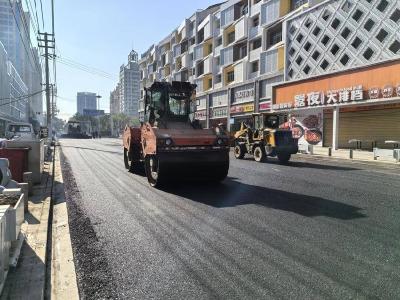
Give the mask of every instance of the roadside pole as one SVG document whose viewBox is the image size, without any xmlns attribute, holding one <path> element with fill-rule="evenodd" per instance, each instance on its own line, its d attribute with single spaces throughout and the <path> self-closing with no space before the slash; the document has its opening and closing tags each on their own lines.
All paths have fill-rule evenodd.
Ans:
<svg viewBox="0 0 400 300">
<path fill-rule="evenodd" d="M 54 35 L 46 32 L 44 33 L 39 32 L 38 45 L 39 48 L 44 48 L 45 50 L 45 55 L 44 53 L 45 61 L 45 75 L 46 83 L 45 81 L 46 91 L 46 125 L 48 129 L 48 135 L 51 142 L 52 135 L 52 131 L 50 127 L 51 125 L 51 113 L 52 109 L 50 101 L 50 90 L 49 75 L 50 77 L 49 70 L 49 57 L 50 59 L 49 49 L 55 49 L 55 44 Z M 48 38 L 51 37 L 51 39 Z"/>
</svg>

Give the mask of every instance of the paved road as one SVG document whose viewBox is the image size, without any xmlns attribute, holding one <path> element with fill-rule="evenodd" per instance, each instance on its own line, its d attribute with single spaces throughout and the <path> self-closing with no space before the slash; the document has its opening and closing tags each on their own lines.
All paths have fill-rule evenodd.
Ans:
<svg viewBox="0 0 400 300">
<path fill-rule="evenodd" d="M 274 161 L 262 164 L 249 160 L 232 160 L 228 178 L 222 185 L 212 186 L 189 184 L 177 185 L 163 191 L 149 187 L 146 178 L 127 172 L 124 168 L 120 141 L 112 139 L 96 140 L 61 140 L 64 157 L 63 170 L 69 210 L 71 232 L 80 293 L 87 298 L 158 299 L 198 299 L 221 298 L 229 299 L 290 298 L 314 299 L 329 298 L 399 298 L 400 292 L 400 167 L 392 165 L 388 167 L 303 157 L 297 157 L 290 165 L 284 166 Z"/>
</svg>

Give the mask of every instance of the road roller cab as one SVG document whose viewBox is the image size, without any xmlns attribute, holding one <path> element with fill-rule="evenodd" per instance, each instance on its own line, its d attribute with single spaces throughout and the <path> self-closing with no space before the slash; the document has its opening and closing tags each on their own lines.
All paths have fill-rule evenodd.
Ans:
<svg viewBox="0 0 400 300">
<path fill-rule="evenodd" d="M 289 161 L 292 154 L 298 153 L 298 147 L 297 140 L 293 138 L 291 130 L 280 128 L 280 124 L 284 123 L 285 115 L 272 113 L 253 114 L 253 127 L 245 123 L 242 122 L 240 130 L 235 133 L 235 138 L 234 142 L 235 146 L 234 150 L 234 154 L 237 159 L 242 159 L 246 153 L 252 154 L 256 161 L 263 161 L 268 156 L 277 156 L 280 162 L 285 163 Z"/>
<path fill-rule="evenodd" d="M 153 186 L 157 186 L 169 179 L 189 179 L 220 181 L 226 177 L 229 167 L 229 139 L 224 129 L 218 126 L 212 129 L 203 129 L 199 121 L 194 118 L 196 108 L 195 85 L 187 82 L 154 82 L 150 88 L 145 90 L 145 118 L 140 128 L 126 126 L 124 134 L 124 154 L 125 166 L 132 171 L 144 168 L 149 183 Z"/>
</svg>

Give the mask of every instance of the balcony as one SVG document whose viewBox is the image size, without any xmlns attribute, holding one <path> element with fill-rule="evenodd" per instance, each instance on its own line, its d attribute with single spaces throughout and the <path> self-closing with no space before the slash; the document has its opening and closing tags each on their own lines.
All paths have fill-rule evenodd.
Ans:
<svg viewBox="0 0 400 300">
<path fill-rule="evenodd" d="M 256 27 L 251 27 L 249 31 L 249 39 L 252 39 L 261 35 L 262 31 L 260 27 L 261 26 L 254 26 Z"/>
<path fill-rule="evenodd" d="M 261 6 L 263 2 L 264 1 L 260 1 L 259 3 L 251 5 L 250 10 L 250 16 L 252 17 L 261 12 Z"/>
<path fill-rule="evenodd" d="M 246 73 L 247 67 L 247 63 L 246 61 L 242 61 L 234 65 L 234 78 L 235 83 L 239 83 L 245 81 L 247 72 Z"/>
<path fill-rule="evenodd" d="M 197 61 L 203 58 L 203 50 L 204 48 L 202 44 L 195 46 L 194 51 L 194 61 Z"/>
<path fill-rule="evenodd" d="M 174 46 L 174 50 L 173 48 L 174 53 L 174 57 L 176 57 L 180 55 L 181 55 L 181 45 L 179 44 L 175 45 Z"/>
<path fill-rule="evenodd" d="M 262 4 L 261 7 L 261 25 L 266 26 L 272 23 L 278 19 L 279 19 L 280 15 L 280 0 L 272 0 L 270 1 Z"/>
<path fill-rule="evenodd" d="M 237 42 L 243 39 L 247 38 L 247 18 L 248 17 L 244 16 L 240 19 L 239 19 L 235 25 L 235 42 Z"/>
<path fill-rule="evenodd" d="M 213 57 L 209 56 L 208 58 L 204 60 L 204 74 L 212 73 L 212 65 Z"/>
<path fill-rule="evenodd" d="M 259 59 L 260 57 L 261 52 L 262 48 L 261 46 L 260 48 L 250 51 L 249 60 L 250 61 L 254 61 Z"/>
<path fill-rule="evenodd" d="M 285 46 L 281 45 L 277 47 L 272 47 L 272 48 L 260 54 L 260 74 L 267 74 L 282 71 L 284 67 L 284 47 Z"/>
<path fill-rule="evenodd" d="M 172 51 L 170 50 L 166 52 L 165 57 L 165 64 L 167 65 L 172 64 Z"/>
</svg>

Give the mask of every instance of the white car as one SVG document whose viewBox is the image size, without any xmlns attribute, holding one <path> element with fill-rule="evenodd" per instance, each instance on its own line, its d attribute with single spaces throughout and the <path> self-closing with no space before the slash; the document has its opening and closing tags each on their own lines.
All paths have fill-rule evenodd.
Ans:
<svg viewBox="0 0 400 300">
<path fill-rule="evenodd" d="M 6 138 L 9 139 L 31 140 L 36 140 L 37 138 L 33 129 L 33 128 L 32 124 L 28 123 L 10 123 L 7 125 L 6 134 Z"/>
</svg>

